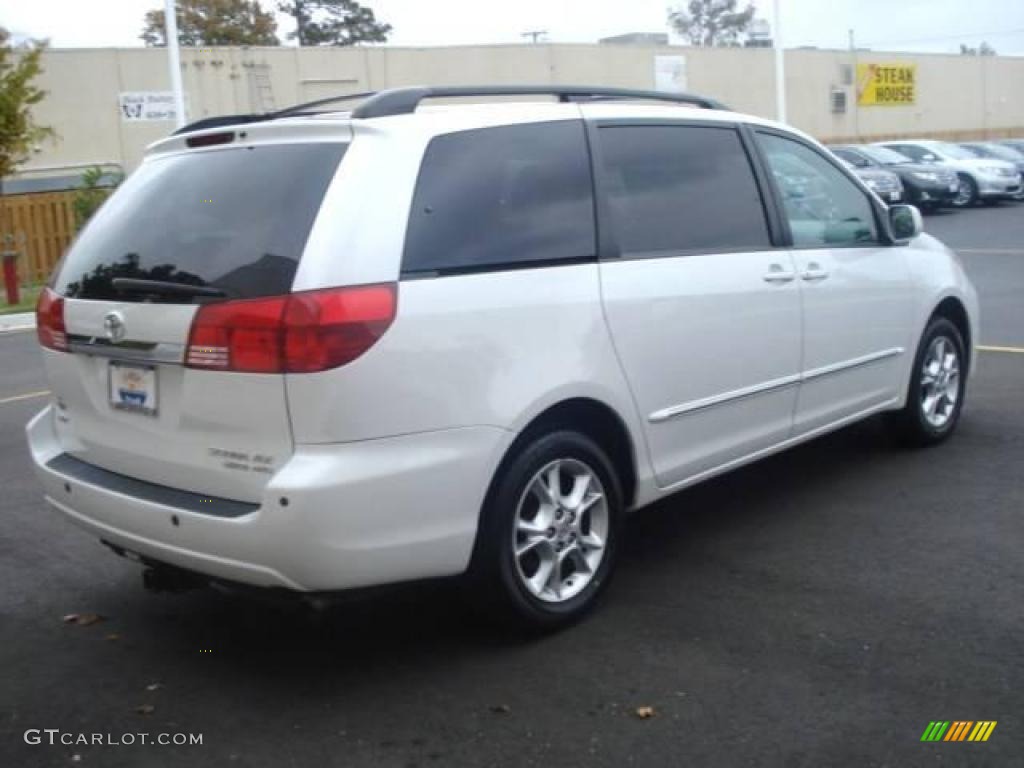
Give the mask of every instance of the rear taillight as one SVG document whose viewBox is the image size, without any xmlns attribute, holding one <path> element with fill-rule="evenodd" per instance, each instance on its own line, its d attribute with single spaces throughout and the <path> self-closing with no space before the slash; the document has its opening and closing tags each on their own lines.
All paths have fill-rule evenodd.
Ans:
<svg viewBox="0 0 1024 768">
<path fill-rule="evenodd" d="M 36 322 L 38 339 L 41 345 L 47 348 L 59 351 L 68 351 L 68 343 L 64 318 L 64 299 L 51 289 L 47 287 L 39 295 L 36 308 Z"/>
<path fill-rule="evenodd" d="M 338 367 L 352 361 L 367 351 L 383 334 L 394 319 L 397 301 L 397 291 L 395 283 L 293 293 L 286 296 L 222 302 L 202 306 L 197 312 L 190 331 L 186 361 L 186 367 L 251 373 L 309 373 Z"/>
</svg>

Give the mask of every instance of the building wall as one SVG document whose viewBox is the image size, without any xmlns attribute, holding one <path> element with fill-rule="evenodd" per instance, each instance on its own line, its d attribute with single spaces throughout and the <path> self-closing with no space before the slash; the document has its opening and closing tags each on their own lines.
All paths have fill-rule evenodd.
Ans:
<svg viewBox="0 0 1024 768">
<path fill-rule="evenodd" d="M 326 96 L 417 84 L 569 83 L 654 88 L 654 58 L 658 55 L 683 55 L 686 60 L 688 90 L 717 98 L 735 109 L 767 117 L 775 117 L 773 51 L 766 49 L 702 49 L 662 46 L 542 44 L 437 48 L 183 48 L 182 67 L 190 119 L 230 113 L 260 112 Z M 870 140 L 910 135 L 961 138 L 1024 134 L 1024 58 L 917 55 L 797 49 L 786 52 L 788 118 L 791 123 L 823 140 Z M 138 164 L 146 146 L 175 129 L 170 121 L 126 122 L 119 111 L 119 92 L 168 90 L 167 59 L 164 49 L 130 49 L 56 49 L 45 53 L 41 83 L 49 95 L 36 109 L 37 120 L 56 129 L 60 140 L 46 143 L 28 165 L 33 168 L 112 162 L 131 170 Z M 847 82 L 858 61 L 880 63 L 905 62 L 917 65 L 917 102 L 911 107 L 856 107 L 855 87 Z M 833 115 L 829 95 L 834 88 L 848 93 L 847 112 Z"/>
</svg>

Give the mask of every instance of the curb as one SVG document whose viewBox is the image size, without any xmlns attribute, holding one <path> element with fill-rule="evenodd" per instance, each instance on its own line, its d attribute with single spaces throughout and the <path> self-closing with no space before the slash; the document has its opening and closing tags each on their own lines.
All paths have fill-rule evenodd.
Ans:
<svg viewBox="0 0 1024 768">
<path fill-rule="evenodd" d="M 0 315 L 0 334 L 10 332 L 33 330 L 36 326 L 34 313 L 18 313 L 16 314 Z"/>
</svg>

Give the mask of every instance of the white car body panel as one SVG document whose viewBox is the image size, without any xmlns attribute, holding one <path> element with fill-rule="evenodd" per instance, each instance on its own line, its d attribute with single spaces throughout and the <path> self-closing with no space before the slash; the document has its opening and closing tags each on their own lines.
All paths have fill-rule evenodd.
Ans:
<svg viewBox="0 0 1024 768">
<path fill-rule="evenodd" d="M 602 288 L 609 329 L 629 379 L 644 426 L 659 486 L 669 487 L 747 453 L 779 442 L 789 437 L 800 369 L 800 297 L 796 283 L 769 283 L 764 278 L 773 268 L 793 274 L 791 255 L 784 251 L 640 258 L 602 264 Z"/>
<path fill-rule="evenodd" d="M 629 117 L 741 122 L 801 133 L 769 121 L 728 112 L 646 105 L 518 103 L 428 108 L 409 115 L 355 121 L 346 114 L 275 121 L 245 127 L 250 143 L 329 141 L 351 143 L 313 223 L 291 290 L 398 282 L 398 317 L 365 355 L 339 368 L 311 374 L 244 374 L 192 370 L 170 362 L 160 367 L 161 410 L 156 418 L 112 412 L 103 396 L 106 358 L 44 351 L 54 401 L 27 427 L 32 455 L 48 501 L 87 531 L 129 552 L 227 580 L 306 591 L 332 590 L 461 573 L 470 561 L 483 498 L 515 438 L 547 409 L 577 398 L 599 403 L 618 417 L 632 445 L 636 487 L 627 490 L 638 508 L 694 483 L 903 402 L 917 341 L 932 311 L 946 298 L 962 303 L 977 337 L 977 298 L 953 253 L 925 234 L 904 247 L 795 249 L 620 260 L 414 279 L 400 276 L 406 229 L 422 156 L 432 137 L 455 131 L 528 122 Z M 46 464 L 65 452 L 98 467 L 155 484 L 253 504 L 253 512 L 239 517 L 219 518 L 142 500 L 61 474 Z M 78 336 L 100 336 L 107 312 L 122 311 L 135 340 L 182 348 L 196 307 L 68 300 L 67 329 Z M 260 472 L 224 467 L 224 454 L 271 457 Z M 179 135 L 153 145 L 152 156 L 189 151 Z M 788 283 L 764 281 L 774 265 L 795 275 Z M 829 279 L 800 280 L 813 261 Z"/>
<path fill-rule="evenodd" d="M 801 249 L 794 251 L 797 273 L 801 278 L 801 296 L 803 312 L 803 368 L 794 428 L 796 434 L 810 431 L 871 407 L 898 401 L 903 379 L 899 375 L 904 368 L 902 357 L 916 353 L 916 341 L 912 339 L 914 295 L 902 248 L 864 246 L 826 249 Z"/>
</svg>

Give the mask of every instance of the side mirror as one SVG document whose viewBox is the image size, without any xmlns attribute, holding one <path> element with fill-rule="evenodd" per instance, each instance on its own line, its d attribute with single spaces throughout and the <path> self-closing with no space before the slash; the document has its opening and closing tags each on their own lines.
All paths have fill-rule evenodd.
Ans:
<svg viewBox="0 0 1024 768">
<path fill-rule="evenodd" d="M 923 219 L 917 207 L 910 205 L 893 205 L 888 208 L 890 231 L 894 244 L 906 244 L 923 232 Z"/>
</svg>

